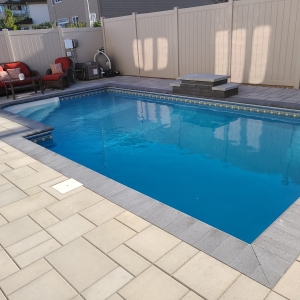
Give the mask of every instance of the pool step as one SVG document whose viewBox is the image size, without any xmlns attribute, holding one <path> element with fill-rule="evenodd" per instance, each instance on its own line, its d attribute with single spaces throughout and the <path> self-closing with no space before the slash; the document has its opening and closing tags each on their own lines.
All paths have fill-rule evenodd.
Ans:
<svg viewBox="0 0 300 300">
<path fill-rule="evenodd" d="M 187 95 L 201 97 L 219 99 L 223 99 L 238 94 L 238 89 L 239 85 L 235 83 L 228 83 L 229 76 L 225 75 L 203 74 L 192 74 L 179 77 L 180 83 L 170 83 L 173 89 L 173 93 L 183 95 Z"/>
</svg>

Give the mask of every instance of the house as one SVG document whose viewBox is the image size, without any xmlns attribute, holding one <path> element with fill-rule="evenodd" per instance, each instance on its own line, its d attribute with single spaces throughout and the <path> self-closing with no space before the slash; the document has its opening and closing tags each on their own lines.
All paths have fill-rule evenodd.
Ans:
<svg viewBox="0 0 300 300">
<path fill-rule="evenodd" d="M 174 7 L 185 8 L 219 3 L 222 2 L 227 2 L 227 0 L 153 0 L 149 1 L 133 0 L 98 0 L 101 14 L 102 17 L 109 18 L 123 16 L 132 14 L 133 11 L 139 14 L 146 13 L 155 12 L 174 9 Z"/>
<path fill-rule="evenodd" d="M 97 21 L 100 17 L 98 0 L 47 0 L 50 17 L 51 22 L 55 22 L 58 26 L 67 27 L 71 23 L 75 23 L 86 22 L 90 27 L 93 22 Z"/>
<path fill-rule="evenodd" d="M 10 9 L 13 13 L 14 16 L 17 20 L 16 24 L 20 25 L 22 29 L 31 29 L 33 24 L 39 24 L 45 22 L 50 21 L 49 13 L 48 9 L 47 0 L 0 0 L 0 19 L 3 16 L 5 8 Z"/>
</svg>

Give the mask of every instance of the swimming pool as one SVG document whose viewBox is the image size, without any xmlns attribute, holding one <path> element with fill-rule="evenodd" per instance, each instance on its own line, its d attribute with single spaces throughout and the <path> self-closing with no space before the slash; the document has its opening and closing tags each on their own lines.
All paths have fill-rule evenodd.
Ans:
<svg viewBox="0 0 300 300">
<path fill-rule="evenodd" d="M 158 101 L 155 96 L 130 95 L 113 92 L 77 97 L 64 97 L 60 100 L 56 99 L 44 100 L 7 108 L 10 111 L 54 127 L 53 140 L 42 143 L 43 146 L 177 209 L 249 243 L 258 236 L 284 211 L 300 196 L 300 173 L 299 169 L 300 155 L 300 121 L 295 119 L 215 108 Z"/>
</svg>

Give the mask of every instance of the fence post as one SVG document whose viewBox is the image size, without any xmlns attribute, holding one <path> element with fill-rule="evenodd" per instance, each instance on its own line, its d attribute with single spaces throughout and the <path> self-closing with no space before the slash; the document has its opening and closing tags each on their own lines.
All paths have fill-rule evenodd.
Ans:
<svg viewBox="0 0 300 300">
<path fill-rule="evenodd" d="M 136 12 L 132 13 L 133 23 L 135 36 L 136 46 L 135 44 L 136 49 L 138 65 L 138 75 L 140 78 L 140 61 L 139 52 L 138 41 L 137 24 L 136 17 L 136 13 L 134 13 Z"/>
<path fill-rule="evenodd" d="M 66 56 L 64 41 L 63 33 L 62 28 L 63 27 L 59 26 L 57 28 L 59 36 L 60 44 L 61 46 L 62 56 Z"/>
<path fill-rule="evenodd" d="M 297 50 L 298 55 L 296 57 L 296 65 L 295 74 L 294 89 L 299 89 L 300 85 L 300 56 L 299 52 L 300 48 L 300 38 L 299 38 Z"/>
<path fill-rule="evenodd" d="M 228 27 L 229 34 L 228 37 L 228 72 L 228 76 L 231 76 L 231 69 L 232 51 L 232 44 L 233 26 L 233 16 L 234 4 L 233 0 L 228 0 L 228 22 L 229 20 Z M 230 79 L 229 77 L 228 82 L 231 82 L 231 78 Z"/>
<path fill-rule="evenodd" d="M 100 18 L 101 22 L 101 25 L 103 37 L 104 49 L 107 54 L 108 49 L 107 51 L 107 48 L 106 40 L 105 29 L 105 21 L 104 17 L 102 17 Z"/>
<path fill-rule="evenodd" d="M 7 47 L 9 54 L 10 61 L 14 61 L 16 60 L 15 57 L 13 49 L 11 42 L 9 33 L 8 29 L 4 29 L 1 31 L 3 31 Z"/>
<path fill-rule="evenodd" d="M 174 18 L 173 16 L 174 24 L 174 46 L 175 60 L 174 64 L 175 70 L 175 79 L 178 79 L 180 73 L 179 70 L 179 36 L 178 19 L 178 7 L 174 7 Z"/>
</svg>

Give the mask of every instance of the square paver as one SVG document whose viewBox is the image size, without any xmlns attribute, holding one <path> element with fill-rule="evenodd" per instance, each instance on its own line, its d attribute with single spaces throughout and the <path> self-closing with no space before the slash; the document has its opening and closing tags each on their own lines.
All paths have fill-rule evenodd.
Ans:
<svg viewBox="0 0 300 300">
<path fill-rule="evenodd" d="M 49 167 L 37 161 L 30 163 L 29 166 L 30 167 L 37 171 L 41 171 L 47 169 L 49 169 Z"/>
<path fill-rule="evenodd" d="M 0 208 L 0 212 L 7 220 L 12 221 L 17 219 L 23 216 L 25 216 L 38 210 L 59 201 L 47 193 L 45 192 L 41 192 L 36 194 L 35 194 L 19 201 L 8 205 L 4 207 Z"/>
<path fill-rule="evenodd" d="M 169 252 L 157 261 L 155 264 L 166 272 L 170 274 L 172 274 L 176 271 L 194 256 L 199 252 L 199 250 L 189 245 L 184 242 L 182 242 L 174 248 Z"/>
<path fill-rule="evenodd" d="M 47 228 L 46 230 L 58 241 L 62 244 L 64 245 L 72 241 L 90 231 L 96 227 L 96 226 L 81 216 L 77 214 L 74 215 L 60 222 L 55 224 L 52 226 Z"/>
<path fill-rule="evenodd" d="M 17 266 L 4 250 L 0 248 L 0 280 L 4 279 L 5 278 L 18 271 L 19 269 Z"/>
<path fill-rule="evenodd" d="M 10 204 L 18 201 L 27 197 L 28 197 L 28 195 L 18 188 L 14 186 L 10 188 L 0 192 L 0 208 L 6 206 Z"/>
<path fill-rule="evenodd" d="M 88 242 L 82 238 L 79 238 L 51 254 L 46 257 L 46 258 L 57 271 L 80 292 L 86 289 L 113 270 L 117 267 L 117 264 Z"/>
<path fill-rule="evenodd" d="M 132 237 L 137 233 L 114 219 L 113 219 L 93 230 L 85 235 L 85 238 L 97 247 L 102 251 L 106 253 L 110 252 L 112 250 L 120 245 Z"/>
<path fill-rule="evenodd" d="M 59 192 L 59 193 L 64 194 L 69 192 L 79 187 L 83 186 L 83 184 L 79 182 L 72 178 L 69 179 L 58 184 L 52 186 L 52 188 L 53 188 Z"/>
<path fill-rule="evenodd" d="M 46 273 L 50 271 L 53 268 L 43 259 L 40 260 L 25 268 L 17 272 L 0 282 L 0 286 L 3 291 L 4 291 L 6 295 L 9 295 L 14 292 Z"/>
<path fill-rule="evenodd" d="M 274 291 L 285 297 L 289 299 L 300 299 L 300 286 L 299 281 L 300 283 L 300 262 L 296 261 L 291 266 L 283 276 L 274 288 Z"/>
<path fill-rule="evenodd" d="M 241 300 L 259 300 L 263 299 L 267 296 L 270 291 L 269 289 L 253 280 L 243 275 L 241 275 L 226 291 L 219 299 L 222 300 L 231 300 L 235 298 Z"/>
<path fill-rule="evenodd" d="M 39 186 L 35 186 L 35 187 L 30 188 L 24 191 L 27 195 L 31 196 L 38 193 L 43 191 Z"/>
<path fill-rule="evenodd" d="M 116 217 L 116 219 L 134 230 L 138 232 L 139 232 L 150 226 L 151 224 L 143 219 L 128 211 L 125 211 L 125 212 Z"/>
<path fill-rule="evenodd" d="M 36 173 L 36 171 L 31 168 L 27 166 L 24 166 L 17 169 L 10 171 L 6 173 L 3 173 L 2 176 L 3 176 L 9 180 L 13 182 L 19 179 L 30 175 Z"/>
<path fill-rule="evenodd" d="M 45 228 L 47 228 L 59 222 L 60 220 L 48 211 L 47 210 L 43 208 L 31 214 L 30 213 L 30 217 L 42 227 Z"/>
<path fill-rule="evenodd" d="M 24 156 L 26 157 L 19 158 L 11 161 L 7 163 L 8 166 L 14 169 L 16 169 L 30 164 L 36 162 L 36 160 L 28 156 Z"/>
<path fill-rule="evenodd" d="M 56 240 L 52 239 L 49 240 L 35 247 L 15 257 L 14 259 L 18 265 L 22 268 L 23 268 L 42 258 L 43 258 L 47 255 L 60 248 L 61 246 Z"/>
<path fill-rule="evenodd" d="M 13 170 L 13 169 L 6 164 L 0 164 L 0 174 Z"/>
<path fill-rule="evenodd" d="M 104 198 L 93 192 L 89 190 L 85 189 L 84 190 L 73 195 L 58 202 L 46 208 L 48 210 L 57 217 L 62 220 L 67 218 L 89 207 L 98 202 L 102 201 Z"/>
<path fill-rule="evenodd" d="M 69 300 L 76 296 L 77 292 L 59 275 L 56 271 L 52 270 L 18 290 L 9 296 L 9 300 L 42 300 L 40 299 L 47 300 L 51 300 L 55 299 L 64 300 Z"/>
<path fill-rule="evenodd" d="M 180 243 L 180 240 L 171 235 L 164 231 L 154 226 L 150 226 L 143 231 L 139 233 L 133 238 L 126 242 L 126 245 L 144 257 L 152 262 L 156 261 L 168 252 L 173 248 Z"/>
<path fill-rule="evenodd" d="M 109 258 L 110 257 L 129 272 L 135 276 L 137 276 L 141 273 L 146 269 L 151 266 L 151 263 L 124 245 L 120 245 L 120 246 L 109 253 L 108 254 Z"/>
<path fill-rule="evenodd" d="M 80 214 L 92 222 L 97 225 L 100 225 L 117 216 L 123 212 L 124 210 L 123 208 L 105 199 L 104 200 L 80 212 Z"/>
<path fill-rule="evenodd" d="M 36 233 L 12 245 L 6 248 L 6 250 L 9 254 L 11 257 L 15 257 L 25 252 L 50 239 L 51 239 L 51 237 L 47 232 L 43 231 L 40 231 Z"/>
<path fill-rule="evenodd" d="M 85 190 L 85 186 L 84 188 L 82 185 L 74 189 L 64 193 L 61 193 L 52 187 L 67 181 L 68 179 L 69 178 L 65 176 L 61 176 L 46 182 L 40 185 L 41 188 L 46 191 L 50 194 L 56 198 L 60 200 L 64 199 L 81 191 Z"/>
<path fill-rule="evenodd" d="M 81 294 L 88 300 L 105 300 L 110 296 L 112 295 L 121 288 L 134 278 L 133 276 L 122 268 L 118 267 L 90 287 Z"/>
<path fill-rule="evenodd" d="M 16 243 L 42 230 L 43 229 L 39 226 L 32 220 L 28 217 L 26 216 L 13 222 L 7 224 L 0 227 L 0 243 L 3 247 L 7 247 Z"/>
<path fill-rule="evenodd" d="M 267 297 L 266 296 L 265 300 L 286 300 L 286 298 L 272 291 L 271 291 Z"/>
<path fill-rule="evenodd" d="M 182 300 L 203 300 L 205 299 L 201 297 L 195 293 L 191 291 L 187 294 L 187 295 L 182 298 Z"/>
<path fill-rule="evenodd" d="M 195 291 L 204 298 L 214 300 L 219 298 L 229 287 L 237 278 L 240 274 L 240 273 L 224 264 L 209 256 L 202 252 L 200 252 L 190 260 L 182 267 L 176 272 L 175 272 L 173 276 Z"/>
<path fill-rule="evenodd" d="M 128 284 L 118 292 L 124 299 L 129 300 L 158 300 L 162 299 L 167 300 L 179 300 L 188 292 L 187 288 L 154 266 L 152 266 Z"/>
</svg>

